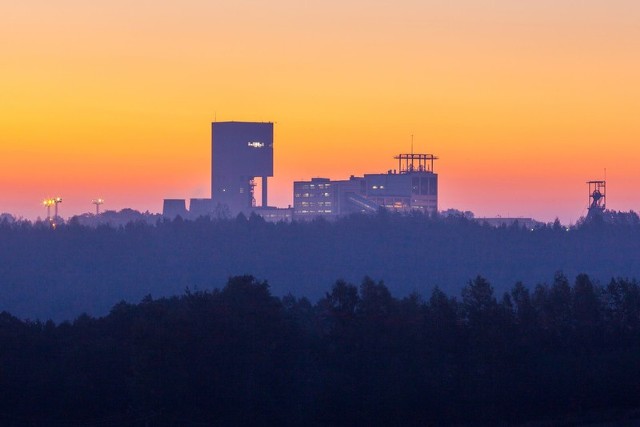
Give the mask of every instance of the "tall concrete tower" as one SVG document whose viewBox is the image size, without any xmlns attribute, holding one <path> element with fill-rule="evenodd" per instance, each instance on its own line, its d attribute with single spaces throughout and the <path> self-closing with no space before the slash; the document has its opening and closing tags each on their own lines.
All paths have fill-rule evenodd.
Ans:
<svg viewBox="0 0 640 427">
<path fill-rule="evenodd" d="M 241 122 L 212 122 L 212 204 L 226 206 L 232 215 L 251 209 L 255 205 L 254 190 L 256 177 L 260 177 L 262 181 L 262 206 L 267 206 L 268 198 L 268 191 L 267 178 L 273 176 L 273 123 Z"/>
</svg>

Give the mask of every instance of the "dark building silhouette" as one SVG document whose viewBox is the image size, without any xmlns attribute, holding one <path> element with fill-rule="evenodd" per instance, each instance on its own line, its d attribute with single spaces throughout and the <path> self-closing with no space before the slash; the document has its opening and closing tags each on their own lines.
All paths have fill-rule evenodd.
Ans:
<svg viewBox="0 0 640 427">
<path fill-rule="evenodd" d="M 165 199 L 163 205 L 163 217 L 172 219 L 178 217 L 186 218 L 188 214 L 186 207 L 185 200 L 183 199 Z"/>
<path fill-rule="evenodd" d="M 438 177 L 433 168 L 436 157 L 431 154 L 400 154 L 394 158 L 398 161 L 397 169 L 377 174 L 366 174 L 361 177 L 352 176 L 346 180 L 331 180 L 327 178 L 314 178 L 309 181 L 296 181 L 293 186 L 294 205 L 284 209 L 268 206 L 268 178 L 274 175 L 274 130 L 272 122 L 229 122 L 212 122 L 212 156 L 211 199 L 191 199 L 188 212 L 185 206 L 187 201 L 174 199 L 165 200 L 163 215 L 168 218 L 209 216 L 218 218 L 233 217 L 241 213 L 248 215 L 252 213 L 262 216 L 265 220 L 272 222 L 310 219 L 320 216 L 330 219 L 358 212 L 373 213 L 382 208 L 399 212 L 418 211 L 429 215 L 438 211 Z M 255 195 L 256 178 L 261 178 L 261 204 L 256 203 Z"/>
<path fill-rule="evenodd" d="M 189 206 L 189 217 L 196 218 L 202 216 L 208 216 L 216 213 L 215 206 L 212 199 L 208 198 L 191 198 Z"/>
<path fill-rule="evenodd" d="M 267 122 L 212 122 L 211 142 L 212 150 L 211 199 L 191 199 L 188 212 L 185 207 L 187 201 L 174 199 L 165 200 L 163 214 L 166 218 L 174 218 L 178 215 L 194 218 L 201 216 L 228 217 L 241 213 L 248 214 L 254 211 L 259 214 L 264 213 L 266 217 L 279 220 L 291 220 L 291 211 L 279 212 L 274 208 L 268 208 L 268 177 L 273 177 L 273 123 Z M 260 178 L 262 191 L 260 199 L 261 203 L 257 207 L 254 191 L 256 178 Z"/>
<path fill-rule="evenodd" d="M 212 127 L 212 198 L 215 204 L 227 205 L 232 214 L 245 211 L 256 206 L 254 194 L 255 178 L 260 176 L 262 185 L 261 206 L 266 207 L 268 203 L 268 177 L 273 177 L 273 123 L 237 122 L 213 122 Z"/>
</svg>

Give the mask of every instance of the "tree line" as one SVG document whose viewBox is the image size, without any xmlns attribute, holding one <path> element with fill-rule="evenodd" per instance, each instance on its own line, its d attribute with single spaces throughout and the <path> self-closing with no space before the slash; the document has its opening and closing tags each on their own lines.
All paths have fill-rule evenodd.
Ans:
<svg viewBox="0 0 640 427">
<path fill-rule="evenodd" d="M 531 230 L 518 225 L 494 228 L 461 216 L 398 215 L 382 211 L 375 215 L 355 215 L 332 222 L 323 220 L 272 224 L 256 216 L 221 219 L 202 218 L 192 221 L 183 220 L 148 222 L 136 221 L 115 227 L 107 225 L 89 227 L 74 219 L 53 229 L 45 222 L 0 221 L 0 308 L 22 318 L 60 321 L 74 318 L 84 311 L 95 316 L 103 316 L 121 299 L 134 303 L 149 294 L 159 297 L 179 294 L 188 286 L 194 289 L 207 290 L 233 276 L 251 273 L 259 278 L 269 278 L 273 294 L 280 297 L 289 293 L 315 301 L 323 296 L 324 285 L 339 277 L 355 283 L 366 275 L 381 279 L 396 296 L 403 297 L 415 292 L 427 295 L 437 286 L 448 295 L 456 295 L 468 278 L 483 274 L 501 294 L 519 280 L 530 287 L 543 282 L 560 270 L 572 277 L 585 272 L 595 281 L 604 283 L 612 277 L 640 277 L 640 223 L 636 214 L 619 215 L 609 214 L 611 220 L 587 223 L 568 229 L 555 222 Z"/>
<path fill-rule="evenodd" d="M 187 290 L 179 296 L 156 298 L 146 296 L 138 303 L 119 302 L 103 318 L 84 315 L 63 323 L 21 320 L 6 312 L 0 313 L 0 423 L 7 426 L 292 425 L 391 425 L 510 424 L 540 422 L 572 424 L 637 419 L 640 415 L 640 284 L 635 280 L 616 278 L 600 286 L 587 275 L 579 273 L 572 282 L 562 273 L 556 273 L 551 283 L 528 288 L 520 283 L 498 296 L 489 281 L 480 276 L 466 283 L 456 297 L 436 288 L 425 298 L 417 293 L 395 298 L 384 283 L 365 277 L 358 286 L 340 279 L 314 303 L 305 297 L 273 296 L 267 283 L 250 276 L 232 276 L 220 290 Z"/>
</svg>

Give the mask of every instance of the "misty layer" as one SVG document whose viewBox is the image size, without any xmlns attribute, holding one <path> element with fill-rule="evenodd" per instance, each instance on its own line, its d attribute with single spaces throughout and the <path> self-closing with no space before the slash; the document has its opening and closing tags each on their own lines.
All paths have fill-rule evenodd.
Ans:
<svg viewBox="0 0 640 427">
<path fill-rule="evenodd" d="M 405 296 L 415 291 L 427 296 L 436 285 L 450 295 L 456 295 L 469 279 L 481 273 L 502 293 L 520 280 L 530 287 L 547 281 L 557 270 L 571 276 L 586 272 L 593 280 L 605 283 L 613 277 L 640 277 L 640 225 L 635 214 L 620 217 L 618 222 L 585 224 L 568 231 L 557 223 L 531 230 L 517 226 L 494 228 L 458 217 L 401 216 L 382 212 L 377 215 L 354 215 L 335 222 L 317 221 L 306 223 L 267 223 L 255 216 L 223 220 L 161 221 L 151 225 L 140 221 L 117 227 L 84 227 L 73 221 L 54 230 L 44 223 L 0 222 L 0 308 L 22 318 L 60 321 L 74 318 L 84 312 L 93 315 L 104 315 L 118 301 L 138 302 L 148 293 L 156 297 L 179 295 L 186 289 L 211 290 L 235 275 L 250 274 L 269 281 L 274 295 L 281 296 L 289 293 L 315 301 L 323 296 L 326 285 L 338 278 L 356 282 L 366 275 L 384 281 L 394 295 Z"/>
</svg>

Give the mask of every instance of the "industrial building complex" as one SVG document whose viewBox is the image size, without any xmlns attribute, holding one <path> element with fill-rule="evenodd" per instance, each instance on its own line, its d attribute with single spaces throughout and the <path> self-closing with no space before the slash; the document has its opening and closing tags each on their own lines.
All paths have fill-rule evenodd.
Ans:
<svg viewBox="0 0 640 427">
<path fill-rule="evenodd" d="M 357 213 L 373 213 L 383 210 L 403 213 L 416 212 L 429 215 L 438 213 L 438 176 L 434 170 L 434 162 L 439 159 L 432 154 L 413 153 L 413 144 L 411 153 L 402 153 L 395 156 L 397 167 L 382 173 L 372 173 L 341 180 L 319 177 L 293 182 L 292 204 L 285 209 L 268 205 L 269 178 L 274 176 L 274 124 L 270 122 L 229 122 L 213 122 L 211 126 L 211 196 L 207 198 L 191 198 L 187 206 L 187 199 L 164 199 L 162 216 L 168 219 L 196 219 L 200 217 L 229 218 L 242 214 L 246 216 L 255 214 L 270 222 L 306 221 L 318 218 L 333 219 Z M 474 218 L 473 213 L 450 209 L 440 213 L 444 217 L 454 215 L 464 217 L 492 227 L 517 226 L 534 229 L 545 224 L 531 218 L 513 217 Z M 606 204 L 606 180 L 587 181 L 589 191 L 586 220 L 603 219 L 607 215 Z M 43 205 L 47 210 L 47 220 L 53 228 L 64 221 L 59 215 L 58 206 L 62 201 L 61 197 L 44 199 Z M 95 207 L 95 214 L 92 218 L 102 217 L 100 209 L 105 199 L 97 198 L 91 202 Z M 255 188 L 261 189 L 258 196 Z M 52 206 L 56 213 L 51 215 Z"/>
<path fill-rule="evenodd" d="M 437 175 L 433 171 L 433 162 L 438 158 L 429 154 L 401 154 L 395 157 L 398 161 L 398 168 L 382 174 L 366 174 L 362 177 L 351 176 L 348 180 L 338 180 L 334 181 L 324 178 L 315 178 L 308 181 L 294 181 L 294 215 L 296 219 L 312 218 L 317 216 L 336 217 L 358 212 L 375 212 L 381 208 L 402 212 L 415 211 L 426 213 L 437 212 L 438 204 Z"/>
<path fill-rule="evenodd" d="M 196 218 L 200 216 L 229 217 L 242 213 L 246 215 L 254 213 L 269 221 L 309 220 L 319 217 L 330 219 L 358 212 L 375 212 L 382 208 L 402 212 L 418 211 L 425 213 L 436 213 L 438 208 L 438 177 L 434 170 L 434 162 L 438 158 L 431 154 L 400 154 L 396 156 L 397 169 L 389 170 L 385 173 L 367 174 L 361 177 L 352 176 L 345 180 L 331 180 L 327 178 L 313 178 L 308 181 L 297 181 L 293 183 L 293 206 L 286 208 L 269 207 L 268 202 L 268 178 L 274 176 L 274 156 L 273 123 L 243 122 L 212 122 L 212 154 L 211 199 L 191 199 L 188 207 L 185 199 L 165 199 L 163 207 L 163 215 L 168 218 Z M 261 203 L 257 204 L 255 195 L 256 179 L 260 179 L 261 189 L 260 199 Z"/>
</svg>

